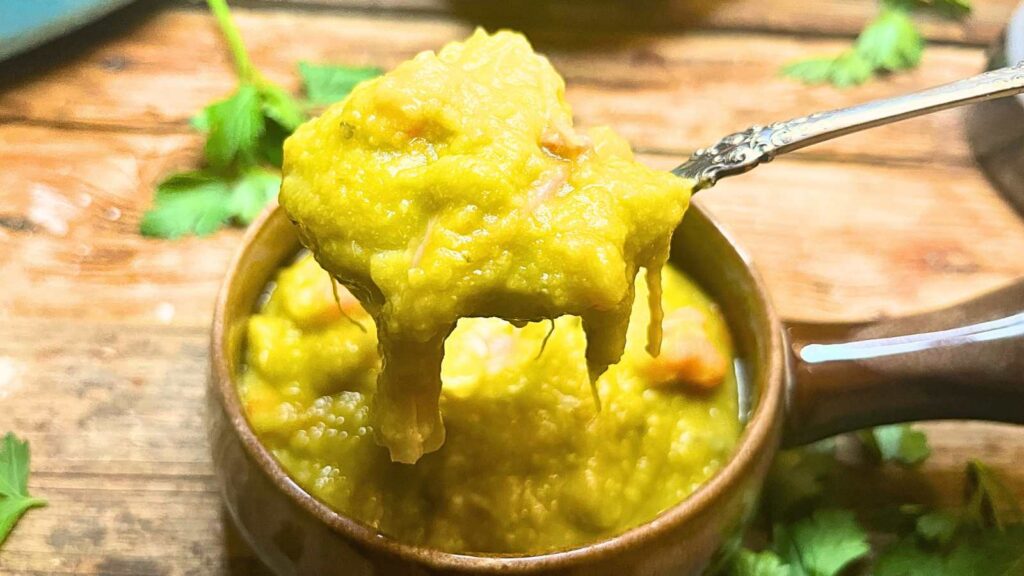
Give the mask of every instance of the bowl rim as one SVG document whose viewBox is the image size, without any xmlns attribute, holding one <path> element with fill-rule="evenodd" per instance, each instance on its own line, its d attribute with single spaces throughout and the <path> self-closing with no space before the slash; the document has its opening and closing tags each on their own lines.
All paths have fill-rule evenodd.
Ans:
<svg viewBox="0 0 1024 576">
<path fill-rule="evenodd" d="M 250 226 L 230 262 L 216 299 L 210 342 L 211 374 L 215 379 L 216 398 L 248 456 L 271 482 L 299 507 L 335 532 L 379 553 L 395 555 L 404 560 L 437 570 L 472 570 L 481 572 L 524 573 L 540 569 L 569 568 L 623 551 L 668 531 L 692 518 L 708 513 L 723 495 L 741 487 L 750 471 L 764 458 L 763 450 L 776 448 L 771 442 L 781 421 L 785 390 L 785 367 L 782 324 L 777 316 L 762 279 L 749 255 L 708 211 L 695 204 L 689 209 L 698 211 L 722 236 L 743 263 L 753 285 L 755 296 L 768 321 L 769 333 L 757 336 L 769 339 L 765 375 L 766 385 L 738 440 L 733 455 L 725 465 L 686 499 L 667 509 L 651 520 L 614 536 L 574 548 L 529 555 L 515 555 L 454 553 L 405 543 L 384 535 L 370 527 L 333 510 L 298 485 L 259 440 L 245 416 L 237 390 L 236 378 L 224 353 L 228 329 L 225 318 L 234 281 L 270 220 L 287 216 L 277 203 L 273 202 Z"/>
</svg>

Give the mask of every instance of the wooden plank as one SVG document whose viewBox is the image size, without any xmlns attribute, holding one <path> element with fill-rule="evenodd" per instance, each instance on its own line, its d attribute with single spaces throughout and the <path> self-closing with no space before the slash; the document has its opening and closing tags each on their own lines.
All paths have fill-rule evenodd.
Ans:
<svg viewBox="0 0 1024 576">
<path fill-rule="evenodd" d="M 943 47 L 930 49 L 920 70 L 850 90 L 804 86 L 776 75 L 780 65 L 797 58 L 842 50 L 843 42 L 721 32 L 638 34 L 601 34 L 547 30 L 532 35 L 537 47 L 549 55 L 568 81 L 568 96 L 582 125 L 611 124 L 640 149 L 683 157 L 733 131 L 810 112 L 846 106 L 949 81 L 976 73 L 983 67 L 983 55 L 978 49 Z M 230 91 L 236 80 L 211 19 L 201 11 L 180 10 L 161 13 L 116 37 L 96 45 L 65 66 L 39 71 L 0 95 L 0 120 L 96 127 L 132 131 L 186 131 L 186 119 L 206 104 Z M 373 17 L 238 9 L 237 18 L 258 66 L 290 89 L 297 89 L 295 62 L 305 60 L 393 66 L 412 55 L 466 35 L 469 27 L 452 22 L 389 20 Z M 957 110 L 885 127 L 824 144 L 801 153 L 819 157 L 851 157 L 868 161 L 971 164 Z M 292 40 L 296 30 L 303 30 L 302 42 Z"/>
<path fill-rule="evenodd" d="M 1024 226 L 975 169 L 967 167 L 890 166 L 783 159 L 747 175 L 725 182 L 699 196 L 757 259 L 782 313 L 788 317 L 861 319 L 939 306 L 1024 276 Z M 178 135 L 150 135 L 9 125 L 0 127 L 0 165 L 19 168 L 0 172 L 0 272 L 6 283 L 0 295 L 0 318 L 118 319 L 205 327 L 224 268 L 241 235 L 237 230 L 224 231 L 209 238 L 169 241 L 141 238 L 137 232 L 139 217 L 150 204 L 153 185 L 165 172 L 194 163 L 200 144 L 196 138 Z M 644 156 L 646 162 L 667 169 L 678 160 L 673 156 Z"/>
<path fill-rule="evenodd" d="M 208 239 L 185 239 L 173 242 L 142 238 L 137 231 L 142 212 L 150 206 L 153 186 L 165 173 L 195 164 L 201 143 L 194 135 L 152 136 L 104 132 L 69 132 L 52 129 L 5 125 L 0 130 L 0 204 L 0 273 L 5 287 L 0 292 L 0 317 L 132 319 L 160 324 L 169 323 L 208 324 L 214 296 L 225 265 L 241 234 L 233 230 Z"/>
<path fill-rule="evenodd" d="M 207 339 L 206 329 L 163 327 L 146 324 L 88 324 L 33 320 L 0 323 L 0 357 L 5 375 L 0 382 L 0 394 L 5 408 L 0 415 L 0 430 L 13 430 L 30 440 L 33 458 L 30 491 L 47 499 L 50 504 L 27 515 L 0 552 L 0 571 L 4 574 L 90 574 L 157 576 L 225 574 L 231 566 L 254 567 L 258 565 L 234 534 L 227 532 L 213 479 L 203 424 Z"/>
<path fill-rule="evenodd" d="M 628 2 L 617 0 L 592 0 L 582 3 L 577 0 L 517 0 L 509 2 L 484 2 L 470 0 L 249 0 L 245 5 L 254 5 L 404 12 L 450 17 L 494 27 L 510 27 L 526 29 L 555 24 L 564 29 L 615 30 L 629 29 L 654 30 L 689 28 L 822 34 L 853 36 L 877 13 L 877 2 L 870 0 L 816 0 L 812 6 L 803 0 L 643 0 Z M 1017 0 L 986 0 L 973 2 L 973 16 L 961 23 L 932 16 L 919 16 L 924 35 L 929 39 L 979 45 L 984 45 L 995 40 L 1016 4 Z"/>
<path fill-rule="evenodd" d="M 876 166 L 783 159 L 701 193 L 696 201 L 709 208 L 753 257 L 767 283 L 779 312 L 786 318 L 808 320 L 827 318 L 853 320 L 883 317 L 942 307 L 996 288 L 1024 276 L 1024 222 L 994 191 L 975 168 L 895 166 Z M 645 157 L 650 165 L 667 169 L 674 163 L 667 158 Z"/>
<path fill-rule="evenodd" d="M 31 442 L 33 458 L 30 491 L 49 500 L 49 506 L 29 512 L 0 551 L 0 571 L 4 574 L 44 575 L 65 574 L 120 576 L 201 576 L 225 574 L 264 576 L 265 572 L 226 522 L 213 481 L 202 421 L 207 335 L 205 328 L 155 326 L 151 324 L 17 320 L 0 323 L 0 360 L 11 377 L 0 381 L 4 410 L 0 412 L 0 430 L 14 430 Z M 890 493 L 914 489 L 913 497 L 931 493 L 938 502 L 953 504 L 959 500 L 963 465 L 967 457 L 981 457 L 1000 471 L 1014 492 L 1024 497 L 1024 470 L 1018 465 L 1024 454 L 1024 438 L 1019 429 L 983 424 L 940 423 L 928 426 L 936 453 L 922 469 L 910 472 L 890 469 L 856 472 Z"/>
</svg>

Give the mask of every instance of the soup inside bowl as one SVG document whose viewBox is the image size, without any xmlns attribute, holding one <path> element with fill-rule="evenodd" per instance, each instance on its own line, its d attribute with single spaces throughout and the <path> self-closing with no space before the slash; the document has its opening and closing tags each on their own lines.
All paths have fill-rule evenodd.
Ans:
<svg viewBox="0 0 1024 576">
<path fill-rule="evenodd" d="M 663 272 L 664 336 L 660 355 L 652 358 L 645 349 L 648 308 L 634 307 L 624 357 L 597 381 L 593 396 L 584 360 L 586 340 L 579 317 L 567 316 L 519 327 L 495 318 L 464 318 L 446 341 L 441 407 L 448 434 L 444 446 L 413 464 L 392 462 L 387 450 L 376 443 L 371 418 L 381 360 L 372 319 L 344 289 L 336 286 L 308 252 L 280 271 L 262 306 L 247 322 L 245 363 L 238 390 L 249 425 L 293 480 L 328 506 L 397 540 L 453 552 L 528 554 L 570 548 L 611 536 L 649 520 L 685 498 L 722 467 L 731 455 L 741 430 L 733 350 L 726 322 L 715 304 L 687 277 L 669 268 Z M 647 298 L 643 280 L 637 281 L 637 298 Z"/>
<path fill-rule="evenodd" d="M 453 336 L 444 368 L 446 422 L 451 430 L 446 447 L 413 466 L 391 463 L 365 421 L 377 366 L 372 322 L 341 293 L 339 311 L 328 276 L 301 256 L 295 232 L 280 209 L 272 211 L 254 228 L 231 270 L 217 310 L 210 414 L 215 459 L 229 509 L 249 540 L 277 572 L 367 573 L 382 566 L 477 573 L 500 569 L 527 572 L 648 573 L 665 568 L 693 571 L 704 567 L 719 544 L 736 532 L 755 501 L 757 486 L 775 445 L 781 380 L 778 363 L 767 361 L 780 345 L 772 314 L 744 257 L 699 209 L 694 209 L 676 234 L 671 273 L 667 277 L 665 358 L 672 358 L 673 344 L 710 345 L 688 363 L 713 372 L 717 356 L 722 374 L 702 374 L 692 366 L 673 366 L 687 378 L 673 378 L 643 351 L 644 318 L 633 317 L 627 357 L 599 382 L 600 411 L 591 397 L 582 356 L 582 334 L 572 318 L 516 329 L 496 319 L 468 319 Z"/>
</svg>

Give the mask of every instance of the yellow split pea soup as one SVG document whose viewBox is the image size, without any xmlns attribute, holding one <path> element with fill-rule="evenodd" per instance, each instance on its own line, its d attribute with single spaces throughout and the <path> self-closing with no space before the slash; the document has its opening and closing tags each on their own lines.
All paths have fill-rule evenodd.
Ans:
<svg viewBox="0 0 1024 576">
<path fill-rule="evenodd" d="M 299 485 L 332 508 L 399 541 L 455 552 L 528 554 L 572 547 L 609 537 L 646 521 L 687 497 L 729 459 L 740 432 L 732 348 L 725 321 L 715 305 L 686 277 L 668 267 L 664 269 L 664 340 L 660 356 L 653 358 L 643 349 L 649 310 L 637 306 L 630 318 L 624 356 L 595 382 L 603 405 L 599 412 L 591 395 L 588 371 L 582 356 L 587 341 L 579 318 L 568 316 L 518 327 L 494 318 L 463 318 L 447 340 L 440 407 L 449 431 L 445 445 L 412 465 L 393 462 L 387 449 L 376 444 L 370 413 L 381 363 L 373 320 L 347 291 L 340 289 L 335 300 L 330 276 L 307 254 L 281 272 L 264 305 L 248 321 L 246 367 L 238 389 L 249 421 L 258 437 Z M 637 294 L 646 297 L 646 286 L 637 281 Z"/>
<path fill-rule="evenodd" d="M 344 100 L 302 126 L 285 142 L 281 204 L 297 224 L 302 240 L 324 268 L 348 287 L 373 317 L 384 363 L 371 416 L 377 438 L 398 462 L 412 463 L 445 444 L 445 425 L 439 408 L 445 340 L 462 317 L 499 317 L 518 324 L 573 314 L 581 318 L 587 344 L 580 354 L 592 383 L 623 354 L 639 267 L 645 268 L 651 314 L 648 337 L 649 351 L 657 355 L 661 336 L 660 272 L 668 256 L 671 236 L 689 205 L 690 182 L 636 162 L 627 143 L 607 128 L 575 131 L 563 81 L 545 57 L 535 53 L 523 36 L 509 32 L 477 32 L 464 42 L 452 42 L 436 53 L 424 52 L 381 77 L 361 84 Z"/>
</svg>

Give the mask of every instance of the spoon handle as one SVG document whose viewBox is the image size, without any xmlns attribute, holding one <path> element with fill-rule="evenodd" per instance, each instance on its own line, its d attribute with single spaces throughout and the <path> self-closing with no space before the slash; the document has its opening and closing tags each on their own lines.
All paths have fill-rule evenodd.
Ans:
<svg viewBox="0 0 1024 576">
<path fill-rule="evenodd" d="M 673 170 L 674 174 L 695 181 L 694 191 L 711 187 L 721 178 L 744 173 L 765 162 L 769 162 L 778 155 L 851 133 L 913 117 L 964 105 L 1016 94 L 1024 92 L 1024 61 L 1013 67 L 1002 68 L 944 85 L 921 91 L 866 103 L 847 108 L 817 113 L 764 126 L 757 125 L 725 137 L 713 146 L 697 150 L 688 161 Z"/>
</svg>

